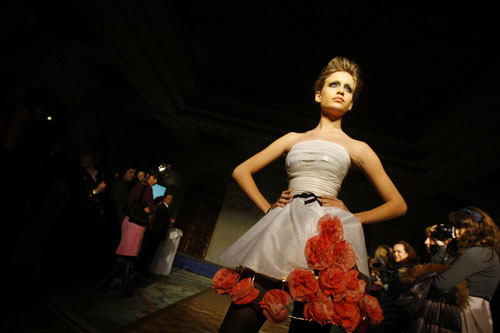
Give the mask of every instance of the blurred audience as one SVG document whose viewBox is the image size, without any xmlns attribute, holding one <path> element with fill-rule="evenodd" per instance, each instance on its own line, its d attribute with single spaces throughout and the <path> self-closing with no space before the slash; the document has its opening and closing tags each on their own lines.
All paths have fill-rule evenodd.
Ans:
<svg viewBox="0 0 500 333">
<path fill-rule="evenodd" d="M 371 276 L 372 283 L 372 287 L 371 294 L 378 294 L 381 290 L 381 288 L 387 290 L 388 286 L 391 281 L 393 268 L 394 266 L 393 251 L 391 247 L 385 244 L 381 244 L 375 249 L 374 257 L 370 259 L 369 264 Z"/>
</svg>

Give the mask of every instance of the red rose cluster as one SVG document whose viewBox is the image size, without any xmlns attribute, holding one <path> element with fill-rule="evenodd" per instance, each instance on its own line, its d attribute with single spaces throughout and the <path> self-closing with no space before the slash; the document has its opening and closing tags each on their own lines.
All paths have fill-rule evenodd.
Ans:
<svg viewBox="0 0 500 333">
<path fill-rule="evenodd" d="M 360 323 L 362 318 L 368 320 L 373 325 L 382 322 L 383 314 L 376 298 L 365 294 L 366 281 L 358 278 L 358 271 L 354 269 L 356 256 L 352 246 L 344 240 L 342 223 L 339 218 L 325 215 L 318 222 L 319 234 L 310 238 L 306 244 L 305 253 L 310 270 L 297 268 L 288 275 L 287 282 L 290 294 L 285 291 L 277 289 L 269 290 L 259 303 L 267 319 L 273 322 L 280 322 L 286 319 L 288 315 L 287 306 L 291 304 L 293 300 L 305 303 L 304 310 L 304 317 L 309 320 L 316 321 L 322 325 L 330 323 L 342 327 L 348 332 L 353 332 Z M 220 294 L 229 294 L 235 304 L 246 304 L 255 300 L 260 292 L 254 288 L 251 278 L 242 279 L 238 282 L 239 275 L 237 271 L 223 267 L 215 275 L 212 281 L 212 287 Z M 312 270 L 319 272 L 317 278 Z"/>
<path fill-rule="evenodd" d="M 212 287 L 220 294 L 229 294 L 233 302 L 237 304 L 247 304 L 253 302 L 259 295 L 260 291 L 254 288 L 253 280 L 249 277 L 238 281 L 239 273 L 235 270 L 227 268 L 221 268 L 214 276 L 212 280 Z M 282 322 L 287 318 L 289 313 L 286 307 L 292 303 L 292 299 L 286 291 L 277 289 L 271 289 L 266 292 L 259 304 L 262 309 L 264 314 L 269 321 L 276 323 Z"/>
</svg>

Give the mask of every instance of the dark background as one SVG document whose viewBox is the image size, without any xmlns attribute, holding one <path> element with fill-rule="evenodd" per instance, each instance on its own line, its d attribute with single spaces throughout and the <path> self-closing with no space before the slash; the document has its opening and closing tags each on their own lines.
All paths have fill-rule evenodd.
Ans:
<svg viewBox="0 0 500 333">
<path fill-rule="evenodd" d="M 108 173 L 129 163 L 145 168 L 160 162 L 168 162 L 185 179 L 199 162 L 196 157 L 200 151 L 213 151 L 214 159 L 231 160 L 228 170 L 286 132 L 310 130 L 318 121 L 319 111 L 313 100 L 312 83 L 323 66 L 334 56 L 341 55 L 354 59 L 361 65 L 365 85 L 359 101 L 343 121 L 344 130 L 353 138 L 365 141 L 378 153 L 387 171 L 407 201 L 409 210 L 405 217 L 365 228 L 369 250 L 381 242 L 391 243 L 404 237 L 420 248 L 425 226 L 444 221 L 449 211 L 468 205 L 477 205 L 499 220 L 500 150 L 498 95 L 500 72 L 495 11 L 485 3 L 354 1 L 193 1 L 47 1 L 4 1 L 1 16 L 2 127 L 4 192 L 8 194 L 4 210 L 11 218 L 4 221 L 10 241 L 6 248 L 24 248 L 36 239 L 43 249 L 53 222 L 61 218 L 57 208 L 64 206 L 66 197 L 60 192 L 74 167 L 76 153 L 83 147 L 90 147 L 102 153 L 100 169 Z M 373 207 L 379 200 L 362 175 L 353 172 L 344 183 L 341 197 L 352 211 Z M 33 262 L 43 262 L 43 252 L 26 250 Z M 29 110 L 20 116 L 14 112 L 19 104 Z"/>
</svg>

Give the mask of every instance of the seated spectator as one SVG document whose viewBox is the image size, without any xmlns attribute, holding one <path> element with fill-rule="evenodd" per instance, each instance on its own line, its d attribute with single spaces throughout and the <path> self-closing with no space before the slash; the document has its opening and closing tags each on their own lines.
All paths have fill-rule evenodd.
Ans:
<svg viewBox="0 0 500 333">
<path fill-rule="evenodd" d="M 372 291 L 375 293 L 379 292 L 381 287 L 387 290 L 391 277 L 394 263 L 392 251 L 393 252 L 391 247 L 385 244 L 381 244 L 375 249 L 374 257 L 370 259 L 369 265 L 370 269 L 372 284 Z"/>
<path fill-rule="evenodd" d="M 413 266 L 416 264 L 418 257 L 416 252 L 412 246 L 407 242 L 403 240 L 393 245 L 393 254 L 395 266 L 396 269 L 404 268 L 408 268 Z"/>
<path fill-rule="evenodd" d="M 415 265 L 417 258 L 416 250 L 406 241 L 398 241 L 392 248 L 394 265 L 385 278 L 385 283 L 377 280 L 374 284 L 384 287 L 377 296 L 380 305 L 384 313 L 384 320 L 381 324 L 369 328 L 367 332 L 402 332 L 405 324 L 405 319 L 402 314 L 402 308 L 393 302 L 407 289 L 407 284 L 400 279 L 400 274 L 405 272 L 410 269 Z"/>
</svg>

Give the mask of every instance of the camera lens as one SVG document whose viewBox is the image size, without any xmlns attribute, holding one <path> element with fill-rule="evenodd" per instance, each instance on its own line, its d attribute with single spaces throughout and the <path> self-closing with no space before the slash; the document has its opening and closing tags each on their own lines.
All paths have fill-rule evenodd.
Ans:
<svg viewBox="0 0 500 333">
<path fill-rule="evenodd" d="M 436 227 L 436 228 L 434 232 L 432 233 L 432 237 L 438 240 L 439 240 L 443 241 L 451 238 L 455 238 L 455 227 L 447 224 L 441 224 Z"/>
</svg>

